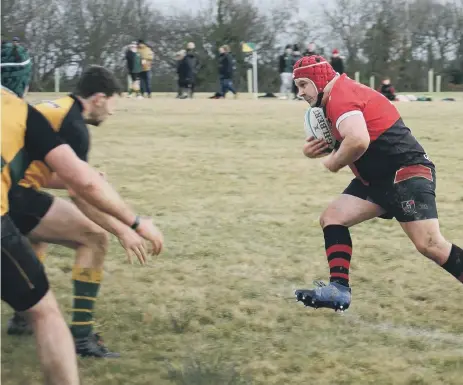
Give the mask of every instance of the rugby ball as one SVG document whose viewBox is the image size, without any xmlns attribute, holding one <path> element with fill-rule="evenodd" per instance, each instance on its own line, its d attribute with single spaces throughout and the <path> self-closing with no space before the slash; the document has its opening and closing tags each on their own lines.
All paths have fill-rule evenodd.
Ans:
<svg viewBox="0 0 463 385">
<path fill-rule="evenodd" d="M 330 150 L 334 149 L 336 145 L 336 140 L 332 132 L 331 127 L 328 121 L 325 117 L 323 109 L 318 107 L 309 107 L 305 114 L 304 123 L 304 127 L 307 137 L 314 137 L 317 139 L 324 139 L 328 146 Z"/>
</svg>

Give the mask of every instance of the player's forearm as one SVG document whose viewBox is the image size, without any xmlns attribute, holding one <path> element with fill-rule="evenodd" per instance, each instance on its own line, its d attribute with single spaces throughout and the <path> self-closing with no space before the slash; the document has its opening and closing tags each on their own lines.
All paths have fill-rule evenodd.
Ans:
<svg viewBox="0 0 463 385">
<path fill-rule="evenodd" d="M 355 137 L 351 137 L 347 136 L 341 143 L 339 149 L 335 152 L 334 157 L 334 162 L 341 168 L 353 163 L 359 159 L 366 151 L 369 148 L 361 141 L 360 141 Z"/>
<path fill-rule="evenodd" d="M 128 227 L 117 219 L 103 212 L 94 206 L 90 204 L 82 198 L 74 194 L 70 194 L 71 198 L 78 208 L 91 220 L 97 224 L 104 229 L 119 238 L 125 229 Z"/>
<path fill-rule="evenodd" d="M 113 188 L 95 172 L 95 181 L 87 184 L 84 188 L 80 188 L 74 189 L 77 193 L 80 196 L 90 204 L 97 207 L 104 212 L 118 219 L 126 225 L 131 226 L 135 221 L 136 215 Z"/>
<path fill-rule="evenodd" d="M 136 221 L 136 215 L 115 190 L 94 170 L 89 167 L 86 163 L 82 162 L 82 165 L 85 169 L 85 173 L 83 173 L 76 178 L 69 177 L 61 175 L 61 179 L 80 197 L 103 212 L 119 220 L 125 225 L 130 226 Z"/>
</svg>

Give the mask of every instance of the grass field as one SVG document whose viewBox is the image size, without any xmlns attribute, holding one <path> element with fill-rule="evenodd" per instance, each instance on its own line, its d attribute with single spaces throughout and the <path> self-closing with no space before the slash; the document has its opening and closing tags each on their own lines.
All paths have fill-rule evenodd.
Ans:
<svg viewBox="0 0 463 385">
<path fill-rule="evenodd" d="M 318 219 L 320 212 L 352 179 L 348 169 L 332 175 L 317 162 L 304 158 L 301 151 L 304 138 L 302 120 L 306 103 L 267 99 L 208 100 L 202 94 L 195 100 L 178 100 L 161 96 L 146 100 L 120 99 L 117 113 L 99 128 L 92 128 L 93 138 L 90 164 L 105 172 L 121 194 L 141 213 L 153 216 L 165 235 L 165 252 L 147 266 L 129 265 L 119 244 L 113 239 L 105 270 L 105 277 L 96 311 L 97 325 L 109 347 L 124 354 L 119 360 L 79 360 L 83 385 L 235 385 L 239 384 L 294 385 L 461 385 L 463 380 L 463 287 L 455 279 L 417 253 L 395 221 L 374 220 L 351 229 L 354 246 L 352 269 L 353 302 L 349 311 L 340 316 L 331 311 L 306 309 L 292 299 L 293 289 L 311 285 L 312 279 L 326 279 L 328 271 Z M 463 156 L 461 151 L 463 95 L 457 93 L 458 102 L 421 102 L 397 104 L 404 118 L 436 164 L 438 175 L 437 197 L 443 234 L 450 240 L 463 246 Z M 8 337 L 4 331 L 11 309 L 2 306 L 2 385 L 43 385 L 32 337 Z M 74 254 L 65 248 L 51 246 L 46 266 L 53 288 L 67 317 L 71 302 L 71 273 Z M 31 95 L 31 101 L 54 95 Z"/>
</svg>

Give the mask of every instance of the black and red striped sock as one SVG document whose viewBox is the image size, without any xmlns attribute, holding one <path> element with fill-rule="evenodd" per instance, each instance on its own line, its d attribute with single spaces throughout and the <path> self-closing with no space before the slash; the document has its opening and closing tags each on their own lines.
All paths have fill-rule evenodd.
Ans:
<svg viewBox="0 0 463 385">
<path fill-rule="evenodd" d="M 328 225 L 323 229 L 325 241 L 325 245 L 326 253 L 330 269 L 330 282 L 337 282 L 345 286 L 349 286 L 349 271 L 352 252 L 352 243 L 349 230 L 346 226 L 338 225 Z"/>
</svg>

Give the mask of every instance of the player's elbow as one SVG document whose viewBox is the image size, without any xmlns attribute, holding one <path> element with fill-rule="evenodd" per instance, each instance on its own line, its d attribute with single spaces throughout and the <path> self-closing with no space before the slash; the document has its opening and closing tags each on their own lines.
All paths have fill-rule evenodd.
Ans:
<svg viewBox="0 0 463 385">
<path fill-rule="evenodd" d="M 356 138 L 357 149 L 363 153 L 366 152 L 370 144 L 370 139 L 369 135 L 363 135 Z"/>
<path fill-rule="evenodd" d="M 369 141 L 360 135 L 354 134 L 345 136 L 343 141 L 341 147 L 346 155 L 349 161 L 347 164 L 357 161 L 367 150 L 369 145 Z"/>
<path fill-rule="evenodd" d="M 350 135 L 349 142 L 350 146 L 355 153 L 360 157 L 364 153 L 366 152 L 370 144 L 370 138 L 368 133 L 364 134 L 363 132 L 361 133 L 357 133 Z"/>
<path fill-rule="evenodd" d="M 49 152 L 45 158 L 45 162 L 55 171 L 61 181 L 78 195 L 82 195 L 87 196 L 97 194 L 100 187 L 99 182 L 98 184 L 100 178 L 97 172 L 90 167 L 87 163 L 79 159 L 71 148 L 67 145 L 62 145 Z"/>
<path fill-rule="evenodd" d="M 87 163 L 81 161 L 81 172 L 73 178 L 66 183 L 71 187 L 72 195 L 70 196 L 75 199 L 78 197 L 89 197 L 98 196 L 101 191 L 101 179 L 96 171 L 91 168 Z"/>
</svg>

